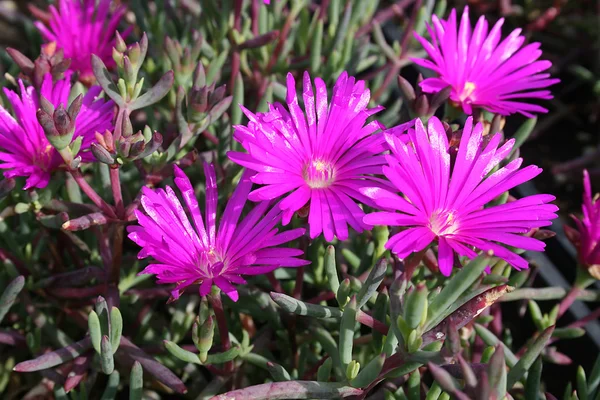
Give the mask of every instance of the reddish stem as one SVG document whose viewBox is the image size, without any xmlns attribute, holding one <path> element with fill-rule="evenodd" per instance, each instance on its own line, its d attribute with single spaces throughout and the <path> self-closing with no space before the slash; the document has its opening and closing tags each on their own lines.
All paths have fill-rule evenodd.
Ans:
<svg viewBox="0 0 600 400">
<path fill-rule="evenodd" d="M 364 325 L 372 328 L 376 330 L 380 333 L 384 335 L 388 334 L 389 327 L 385 324 L 375 319 L 369 314 L 360 310 L 357 313 L 356 320 L 360 323 Z"/>
<path fill-rule="evenodd" d="M 296 269 L 297 274 L 296 275 L 296 277 L 295 284 L 293 292 L 293 297 L 300 300 L 301 296 L 303 287 L 304 267 L 302 266 Z"/>
<path fill-rule="evenodd" d="M 119 167 L 113 168 L 112 166 L 109 170 L 110 172 L 110 176 L 112 192 L 115 205 L 117 211 L 117 215 L 121 218 L 125 215 L 125 210 L 122 195 L 120 179 L 119 172 Z"/>
<path fill-rule="evenodd" d="M 113 208 L 101 198 L 95 190 L 90 186 L 82 175 L 80 170 L 70 170 L 71 174 L 81 189 L 96 206 L 97 206 L 108 216 L 117 220 L 117 216 Z"/>
<path fill-rule="evenodd" d="M 570 328 L 574 328 L 583 327 L 589 322 L 596 320 L 600 318 L 600 308 L 598 308 L 586 316 L 576 321 L 569 325 L 567 326 Z"/>
<path fill-rule="evenodd" d="M 270 272 L 266 274 L 266 275 L 274 291 L 280 293 L 285 293 L 279 281 L 276 279 L 273 271 Z"/>
<path fill-rule="evenodd" d="M 120 278 L 120 271 L 122 256 L 123 245 L 124 235 L 124 225 L 119 224 L 115 226 L 115 230 L 113 243 L 112 262 L 111 272 L 108 280 L 116 285 L 118 285 Z"/>
<path fill-rule="evenodd" d="M 563 299 L 560 303 L 558 312 L 557 316 L 557 320 L 562 316 L 577 299 L 580 294 L 582 289 L 576 286 L 573 286 L 568 293 Z"/>
<path fill-rule="evenodd" d="M 231 344 L 229 336 L 229 332 L 226 317 L 223 306 L 220 293 L 216 294 L 210 294 L 207 296 L 209 301 L 210 302 L 216 317 L 219 330 L 220 339 L 223 353 L 231 348 Z M 225 365 L 223 369 L 229 373 L 233 372 L 233 361 L 228 361 Z"/>
</svg>

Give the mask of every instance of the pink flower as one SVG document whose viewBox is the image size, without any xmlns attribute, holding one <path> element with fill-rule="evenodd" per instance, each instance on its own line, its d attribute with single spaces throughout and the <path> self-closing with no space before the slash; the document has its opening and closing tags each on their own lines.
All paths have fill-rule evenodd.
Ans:
<svg viewBox="0 0 600 400">
<path fill-rule="evenodd" d="M 244 112 L 250 121 L 247 126 L 236 126 L 234 137 L 249 153 L 229 152 L 228 157 L 236 163 L 258 172 L 251 180 L 255 183 L 265 185 L 250 193 L 249 197 L 253 202 L 286 197 L 278 206 L 283 210 L 283 224 L 287 225 L 295 212 L 309 204 L 308 221 L 310 228 L 310 237 L 314 238 L 323 233 L 326 240 L 331 241 L 336 235 L 341 241 L 348 238 L 348 224 L 360 233 L 367 227 L 362 221 L 364 213 L 355 201 L 373 203 L 359 192 L 360 187 L 377 185 L 371 174 L 380 174 L 385 160 L 381 154 L 384 149 L 383 135 L 377 132 L 381 125 L 375 121 L 365 125 L 366 119 L 383 108 L 367 109 L 370 94 L 363 81 L 357 81 L 344 72 L 333 86 L 332 103 L 328 104 L 326 83 L 320 78 L 315 78 L 316 98 L 309 74 L 304 73 L 303 92 L 304 111 L 299 105 L 294 79 L 290 73 L 287 77 L 287 109 L 279 103 L 272 105 L 267 113 L 254 114 L 244 108 Z"/>
<path fill-rule="evenodd" d="M 94 78 L 91 63 L 91 55 L 94 54 L 101 58 L 108 67 L 114 66 L 114 61 L 112 57 L 112 51 L 114 44 L 115 31 L 126 10 L 124 6 L 119 6 L 112 12 L 110 11 L 112 0 L 64 0 L 58 0 L 58 9 L 52 4 L 49 9 L 51 16 L 48 27 L 38 20 L 34 25 L 39 29 L 44 39 L 49 42 L 56 42 L 58 48 L 63 49 L 65 58 L 71 58 L 71 69 L 80 73 L 79 79 L 84 82 L 93 82 Z"/>
<path fill-rule="evenodd" d="M 182 205 L 171 187 L 153 190 L 144 187 L 141 202 L 146 214 L 136 210 L 139 225 L 128 227 L 129 238 L 142 248 L 137 258 L 153 257 L 156 262 L 149 265 L 139 274 L 155 274 L 161 284 L 178 283 L 172 294 L 176 300 L 183 289 L 195 283 L 200 283 L 200 295 L 204 296 L 209 293 L 213 284 L 223 290 L 232 300 L 237 301 L 239 295 L 234 285 L 247 283 L 240 275 L 254 275 L 267 273 L 279 267 L 296 267 L 310 263 L 294 257 L 302 254 L 302 250 L 278 246 L 304 235 L 305 229 L 295 229 L 280 233 L 275 227 L 280 220 L 281 212 L 277 207 L 270 207 L 269 202 L 262 202 L 255 207 L 239 222 L 241 214 L 252 186 L 248 170 L 244 173 L 224 211 L 217 230 L 217 201 L 218 197 L 214 167 L 205 163 L 206 187 L 205 223 L 189 179 L 179 167 L 174 166 L 175 183 L 181 193 L 194 225 L 191 224 Z"/>
<path fill-rule="evenodd" d="M 455 162 L 451 162 L 447 137 L 444 128 L 439 120 L 434 117 L 429 120 L 427 131 L 419 119 L 403 138 L 385 132 L 386 139 L 391 149 L 391 154 L 386 156 L 388 165 L 383 167 L 383 173 L 404 196 L 379 188 L 364 188 L 360 191 L 373 199 L 379 209 L 384 210 L 367 215 L 364 219 L 367 224 L 407 227 L 403 231 L 391 237 L 385 246 L 402 258 L 426 248 L 434 241 L 438 241 L 438 254 L 440 271 L 447 276 L 451 273 L 454 263 L 454 252 L 472 259 L 477 255 L 474 249 L 486 251 L 492 250 L 496 256 L 503 259 L 517 269 L 528 268 L 527 261 L 501 244 L 528 250 L 542 251 L 546 245 L 539 240 L 521 235 L 535 228 L 550 225 L 558 208 L 549 202 L 554 200 L 554 196 L 542 194 L 525 197 L 509 203 L 483 208 L 490 202 L 508 190 L 538 175 L 542 170 L 534 165 L 519 169 L 523 159 L 517 158 L 496 171 L 491 172 L 510 152 L 514 144 L 513 138 L 498 148 L 501 138 L 499 134 L 494 136 L 483 146 L 482 125 L 478 123 L 474 129 L 472 117 L 468 118 L 464 127 Z"/>
<path fill-rule="evenodd" d="M 39 97 L 34 87 L 25 87 L 22 81 L 19 81 L 20 95 L 8 89 L 4 89 L 6 95 L 13 108 L 15 117 L 13 118 L 6 109 L 0 107 L 0 169 L 4 169 L 4 176 L 8 178 L 15 177 L 27 177 L 24 189 L 37 188 L 44 188 L 48 183 L 52 172 L 63 164 L 63 160 L 56 149 L 49 143 L 42 128 L 36 116 L 36 112 L 39 108 Z M 94 100 L 101 91 L 100 86 L 93 86 L 85 95 L 81 109 L 76 119 L 74 137 L 83 136 L 81 151 L 87 150 L 95 138 L 94 133 L 98 131 L 112 130 L 113 108 L 113 101 Z M 51 75 L 47 74 L 44 79 L 39 93 L 57 107 L 61 104 L 67 109 L 71 87 L 70 78 L 71 73 L 67 73 L 65 79 L 60 80 L 53 84 Z M 82 161 L 87 162 L 95 160 L 90 152 L 81 152 Z"/>
<path fill-rule="evenodd" d="M 432 17 L 433 27 L 428 26 L 431 42 L 415 33 L 415 37 L 420 41 L 432 61 L 413 58 L 414 62 L 437 73 L 438 77 L 425 79 L 420 84 L 423 91 L 429 93 L 435 93 L 450 85 L 452 89 L 450 99 L 460 105 L 466 114 L 472 114 L 472 107 L 480 107 L 494 113 L 505 115 L 518 113 L 532 118 L 532 112 L 548 112 L 544 107 L 520 101 L 524 99 L 552 99 L 550 90 L 540 90 L 560 81 L 556 79 L 550 79 L 550 74 L 541 72 L 551 68 L 551 62 L 538 60 L 542 54 L 539 43 L 531 43 L 521 48 L 526 38 L 520 34 L 522 29 L 515 29 L 501 42 L 501 27 L 505 19 L 500 19 L 488 33 L 488 21 L 481 15 L 472 33 L 469 18 L 468 7 L 464 8 L 459 28 L 457 28 L 456 10 L 452 10 L 448 20 L 440 20 L 436 15 Z"/>
<path fill-rule="evenodd" d="M 587 170 L 584 170 L 584 192 L 582 208 L 583 217 L 579 219 L 574 216 L 572 216 L 577 226 L 579 235 L 575 232 L 567 232 L 571 238 L 575 237 L 574 241 L 578 249 L 579 260 L 583 267 L 587 269 L 589 273 L 597 279 L 600 279 L 600 247 L 598 243 L 600 240 L 600 201 L 592 196 L 590 178 Z"/>
</svg>

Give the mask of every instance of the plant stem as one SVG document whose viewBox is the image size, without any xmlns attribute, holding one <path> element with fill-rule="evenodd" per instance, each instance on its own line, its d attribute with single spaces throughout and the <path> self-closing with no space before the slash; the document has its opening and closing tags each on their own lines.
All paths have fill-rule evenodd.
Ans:
<svg viewBox="0 0 600 400">
<path fill-rule="evenodd" d="M 559 310 L 557 315 L 557 319 L 561 317 L 577 299 L 580 294 L 582 289 L 576 286 L 573 286 L 568 293 L 563 299 L 560 303 Z"/>
<path fill-rule="evenodd" d="M 296 276 L 295 285 L 293 291 L 293 297 L 297 299 L 301 298 L 302 291 L 304 278 L 304 266 L 301 266 L 296 269 Z"/>
<path fill-rule="evenodd" d="M 597 308 L 597 309 L 591 312 L 591 313 L 584 317 L 568 325 L 569 328 L 575 328 L 584 327 L 588 322 L 596 320 L 600 318 L 600 308 Z"/>
<path fill-rule="evenodd" d="M 231 348 L 231 344 L 229 336 L 229 333 L 226 316 L 224 310 L 221 298 L 221 294 L 219 290 L 218 292 L 211 293 L 207 296 L 215 314 L 217 321 L 221 343 L 222 349 L 223 353 Z M 228 361 L 225 365 L 224 369 L 229 373 L 233 373 L 233 361 Z"/>
<path fill-rule="evenodd" d="M 577 267 L 575 281 L 572 288 L 567 295 L 561 302 L 559 306 L 559 312 L 558 310 L 557 320 L 564 314 L 575 301 L 583 290 L 595 282 L 595 278 L 590 275 L 584 267 L 578 265 Z"/>
<path fill-rule="evenodd" d="M 360 323 L 376 330 L 383 335 L 387 335 L 388 333 L 389 327 L 384 323 L 375 319 L 370 315 L 360 310 L 356 314 L 356 320 Z"/>
<path fill-rule="evenodd" d="M 285 293 L 279 281 L 276 279 L 273 271 L 266 273 L 267 278 L 269 281 L 274 291 L 277 292 L 281 293 Z"/>
<path fill-rule="evenodd" d="M 87 182 L 81 173 L 79 169 L 75 170 L 70 170 L 71 174 L 81 189 L 90 199 L 93 203 L 97 206 L 108 216 L 112 218 L 117 219 L 117 215 L 111 206 L 102 199 L 98 194 Z"/>
<path fill-rule="evenodd" d="M 110 172 L 110 176 L 112 192 L 117 214 L 119 218 L 123 218 L 125 214 L 125 210 L 122 195 L 120 179 L 119 172 L 119 167 L 113 168 L 112 166 L 109 170 Z"/>
<path fill-rule="evenodd" d="M 120 271 L 122 256 L 124 233 L 124 225 L 120 224 L 116 224 L 115 228 L 112 257 L 112 264 L 110 273 L 109 278 L 109 282 L 113 283 L 118 286 L 120 279 Z"/>
</svg>

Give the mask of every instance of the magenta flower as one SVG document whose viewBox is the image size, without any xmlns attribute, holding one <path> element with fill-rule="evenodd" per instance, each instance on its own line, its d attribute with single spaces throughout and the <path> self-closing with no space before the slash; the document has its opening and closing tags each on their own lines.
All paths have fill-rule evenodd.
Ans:
<svg viewBox="0 0 600 400">
<path fill-rule="evenodd" d="M 245 171 L 225 209 L 217 230 L 217 190 L 214 166 L 205 164 L 206 184 L 206 225 L 189 179 L 179 167 L 174 166 L 175 180 L 194 223 L 192 227 L 185 210 L 171 187 L 155 190 L 144 188 L 141 202 L 146 214 L 136 210 L 139 225 L 128 227 L 129 238 L 143 248 L 137 258 L 153 257 L 156 261 L 144 269 L 140 274 L 155 274 L 161 284 L 178 283 L 171 296 L 177 299 L 183 289 L 195 283 L 200 283 L 200 296 L 208 295 L 213 284 L 223 290 L 232 300 L 237 301 L 239 295 L 234 285 L 247 283 L 240 275 L 255 275 L 269 272 L 279 267 L 295 267 L 305 265 L 310 262 L 295 257 L 304 253 L 298 249 L 276 247 L 304 235 L 305 230 L 300 228 L 278 233 L 277 225 L 281 217 L 281 212 L 276 206 L 270 208 L 269 202 L 259 203 L 238 223 L 252 185 L 250 178 L 251 172 Z"/>
<path fill-rule="evenodd" d="M 408 228 L 388 239 L 386 247 L 402 258 L 426 248 L 434 241 L 438 241 L 439 270 L 446 276 L 450 275 L 454 262 L 454 252 L 469 258 L 477 257 L 474 249 L 491 251 L 517 269 L 528 268 L 527 261 L 500 244 L 528 250 L 542 251 L 546 245 L 539 240 L 521 235 L 535 228 L 550 225 L 558 208 L 549 202 L 554 200 L 554 196 L 542 194 L 526 197 L 504 204 L 484 208 L 484 206 L 508 190 L 538 175 L 542 170 L 534 165 L 519 169 L 523 160 L 519 157 L 487 176 L 510 152 L 514 144 L 513 138 L 498 148 L 501 139 L 500 135 L 494 135 L 484 147 L 482 138 L 483 126 L 479 123 L 473 128 L 472 117 L 468 118 L 464 127 L 456 159 L 452 168 L 448 141 L 444 128 L 437 118 L 431 117 L 427 131 L 418 118 L 414 129 L 409 129 L 403 140 L 396 135 L 384 133 L 392 153 L 386 156 L 389 165 L 383 167 L 383 173 L 399 191 L 403 192 L 404 197 L 381 188 L 363 188 L 360 192 L 372 198 L 382 212 L 376 212 L 365 216 L 364 221 L 371 225 L 399 226 Z"/>
<path fill-rule="evenodd" d="M 91 55 L 94 54 L 101 58 L 108 67 L 114 66 L 114 61 L 112 57 L 112 51 L 114 44 L 115 31 L 126 10 L 124 6 L 118 6 L 114 11 L 110 11 L 112 0 L 58 0 L 58 9 L 52 4 L 49 9 L 51 16 L 48 27 L 38 20 L 34 25 L 39 29 L 44 39 L 49 42 L 55 42 L 59 49 L 63 49 L 65 58 L 71 58 L 71 69 L 80 73 L 79 79 L 84 82 L 94 82 L 94 77 L 91 62 Z"/>
<path fill-rule="evenodd" d="M 570 237 L 576 236 L 574 241 L 578 249 L 579 260 L 582 266 L 587 269 L 589 273 L 597 279 L 600 279 L 600 247 L 598 243 L 600 240 L 600 201 L 592 196 L 590 178 L 587 170 L 584 170 L 584 192 L 582 208 L 583 217 L 579 219 L 574 216 L 572 216 L 578 228 L 578 232 L 572 232 L 576 235 L 571 234 Z"/>
<path fill-rule="evenodd" d="M 39 108 L 39 98 L 34 87 L 25 87 L 22 81 L 19 81 L 20 95 L 5 88 L 5 93 L 14 111 L 14 119 L 5 108 L 0 107 L 0 169 L 4 169 L 4 176 L 8 178 L 17 177 L 27 177 L 24 189 L 37 188 L 44 188 L 48 183 L 52 172 L 61 166 L 64 162 L 57 150 L 48 142 L 43 129 L 36 116 L 36 112 Z M 112 130 L 113 108 L 114 102 L 94 98 L 101 92 L 100 86 L 93 86 L 85 95 L 81 109 L 76 119 L 73 140 L 79 136 L 83 137 L 80 155 L 83 162 L 94 161 L 94 156 L 87 150 L 95 138 L 95 132 L 99 131 Z M 57 108 L 61 103 L 67 109 L 69 96 L 71 90 L 70 73 L 66 73 L 66 78 L 53 84 L 51 74 L 46 74 L 39 92 Z"/>
<path fill-rule="evenodd" d="M 370 175 L 380 173 L 385 160 L 381 154 L 385 144 L 382 133 L 374 134 L 381 126 L 376 120 L 365 125 L 366 119 L 383 108 L 368 109 L 370 94 L 363 81 L 357 81 L 344 72 L 333 86 L 332 102 L 328 105 L 327 88 L 322 78 L 315 78 L 316 98 L 309 74 L 304 74 L 302 95 L 305 109 L 300 108 L 296 94 L 295 81 L 290 73 L 287 77 L 287 109 L 279 103 L 272 105 L 267 113 L 254 114 L 243 108 L 244 112 L 250 121 L 247 126 L 236 126 L 234 137 L 249 153 L 229 152 L 228 157 L 238 164 L 258 172 L 251 180 L 264 186 L 250 193 L 249 198 L 253 201 L 269 200 L 285 196 L 279 206 L 283 211 L 283 225 L 288 224 L 294 213 L 309 203 L 308 218 L 310 237 L 314 238 L 323 233 L 326 240 L 331 241 L 336 235 L 341 241 L 348 238 L 348 224 L 360 233 L 367 227 L 361 220 L 365 213 L 355 202 L 373 203 L 359 192 L 361 187 L 377 185 L 377 180 Z"/>
<path fill-rule="evenodd" d="M 456 9 L 452 10 L 448 21 L 440 20 L 436 15 L 432 17 L 433 26 L 427 26 L 432 43 L 415 33 L 415 37 L 420 41 L 432 61 L 413 58 L 414 62 L 437 73 L 438 77 L 425 79 L 420 84 L 423 91 L 429 93 L 435 93 L 450 85 L 452 89 L 450 99 L 461 106 L 466 114 L 472 114 L 472 107 L 479 107 L 504 116 L 517 112 L 532 118 L 532 112 L 548 112 L 544 107 L 520 101 L 524 99 L 552 99 L 550 90 L 540 90 L 560 81 L 556 79 L 550 79 L 550 74 L 541 72 L 551 68 L 551 62 L 538 60 L 542 53 L 539 43 L 531 43 L 521 48 L 525 40 L 524 36 L 520 35 L 522 29 L 515 29 L 501 42 L 501 27 L 505 19 L 500 19 L 488 33 L 488 23 L 484 16 L 480 17 L 472 33 L 470 25 L 468 7 L 464 8 L 460 25 L 457 29 Z"/>
</svg>

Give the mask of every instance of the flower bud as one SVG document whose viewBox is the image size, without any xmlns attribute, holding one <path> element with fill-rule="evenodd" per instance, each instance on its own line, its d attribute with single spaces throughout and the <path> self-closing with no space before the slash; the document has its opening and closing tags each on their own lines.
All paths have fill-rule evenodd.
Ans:
<svg viewBox="0 0 600 400">
<path fill-rule="evenodd" d="M 416 96 L 415 91 L 412 85 L 404 78 L 400 75 L 398 75 L 397 79 L 398 85 L 407 103 L 411 103 L 416 100 Z"/>
<path fill-rule="evenodd" d="M 130 137 L 133 133 L 133 129 L 131 121 L 126 112 L 124 116 L 123 114 L 121 133 L 122 137 L 126 138 Z"/>
<path fill-rule="evenodd" d="M 72 104 L 68 107 L 68 111 L 69 117 L 73 120 L 71 121 L 75 121 L 81 109 L 81 107 L 83 103 L 83 94 L 79 94 L 71 103 Z"/>
<path fill-rule="evenodd" d="M 110 165 L 114 164 L 114 160 L 113 156 L 109 153 L 107 149 L 98 143 L 92 143 L 91 146 L 91 151 L 94 156 L 99 162 Z"/>
<path fill-rule="evenodd" d="M 144 149 L 145 151 L 146 143 L 142 140 L 138 141 L 134 141 L 132 144 L 130 151 L 130 157 L 136 157 L 143 153 Z"/>
<path fill-rule="evenodd" d="M 55 127 L 59 134 L 60 135 L 67 135 L 72 128 L 73 128 L 71 119 L 64 107 L 60 104 L 53 114 L 53 118 Z"/>
<path fill-rule="evenodd" d="M 202 87 L 206 85 L 206 75 L 205 70 L 201 61 L 199 61 L 193 74 L 193 87 Z"/>
<path fill-rule="evenodd" d="M 133 148 L 130 152 L 130 159 L 134 160 L 137 159 L 144 158 L 153 153 L 162 145 L 163 139 L 162 135 L 158 132 L 154 132 L 153 136 L 151 138 L 148 142 L 143 141 L 139 141 L 135 143 L 144 142 L 144 146 L 141 153 L 136 155 L 133 154 Z M 140 146 L 142 145 L 137 145 Z"/>
<path fill-rule="evenodd" d="M 123 68 L 123 63 L 124 55 L 123 53 L 118 51 L 117 49 L 113 48 L 112 54 L 113 60 L 114 60 L 116 65 L 120 68 Z"/>
<path fill-rule="evenodd" d="M 433 116 L 439 107 L 443 105 L 448 99 L 453 88 L 449 85 L 440 91 L 431 96 L 429 110 L 428 115 Z"/>
<path fill-rule="evenodd" d="M 128 50 L 128 57 L 132 65 L 137 65 L 138 62 L 141 56 L 141 52 L 140 45 L 139 43 L 134 43 Z"/>
<path fill-rule="evenodd" d="M 152 139 L 153 135 L 152 131 L 150 127 L 146 125 L 143 130 L 143 135 L 145 142 L 148 142 Z"/>
<path fill-rule="evenodd" d="M 127 51 L 127 46 L 124 40 L 118 31 L 115 32 L 115 48 L 118 52 L 123 53 Z"/>
<path fill-rule="evenodd" d="M 5 49 L 9 55 L 18 66 L 21 70 L 23 74 L 28 75 L 32 74 L 34 67 L 34 62 L 17 50 L 9 47 Z"/>
<path fill-rule="evenodd" d="M 346 369 L 346 377 L 348 380 L 352 380 L 357 377 L 358 374 L 360 370 L 360 363 L 355 360 L 352 360 L 348 365 Z"/>
<path fill-rule="evenodd" d="M 131 142 L 126 140 L 123 140 L 119 142 L 118 147 L 118 151 L 120 155 L 126 158 L 129 157 L 131 147 L 132 143 Z"/>
<path fill-rule="evenodd" d="M 223 85 L 222 85 L 212 92 L 209 97 L 208 103 L 210 108 L 211 108 L 224 98 L 225 93 L 227 88 Z"/>
<path fill-rule="evenodd" d="M 200 353 L 199 356 L 201 362 L 205 362 L 208 356 L 208 352 L 211 348 L 213 343 L 214 331 L 214 316 L 210 315 L 206 320 L 199 328 L 199 338 L 197 347 Z"/>
<path fill-rule="evenodd" d="M 137 71 L 132 64 L 129 57 L 128 56 L 124 56 L 123 61 L 123 68 L 125 80 L 126 83 L 128 88 L 132 88 L 135 86 L 137 79 Z"/>
<path fill-rule="evenodd" d="M 107 147 L 104 137 L 100 132 L 95 132 L 95 138 L 97 143 L 101 146 L 105 148 Z"/>
<path fill-rule="evenodd" d="M 45 112 L 50 115 L 54 115 L 55 108 L 53 104 L 42 95 L 40 97 L 40 105 L 41 109 Z"/>
<path fill-rule="evenodd" d="M 180 60 L 181 52 L 181 48 L 178 43 L 174 41 L 168 36 L 165 39 L 164 45 L 167 57 L 171 63 L 172 67 L 175 71 L 179 71 L 181 69 Z"/>
<path fill-rule="evenodd" d="M 207 111 L 208 107 L 208 87 L 205 87 L 199 88 L 192 88 L 190 95 L 190 108 L 196 115 L 203 114 Z"/>
<path fill-rule="evenodd" d="M 421 95 L 417 97 L 414 106 L 414 111 L 415 115 L 419 117 L 428 115 L 429 109 L 429 101 L 426 94 L 422 94 Z"/>
</svg>

